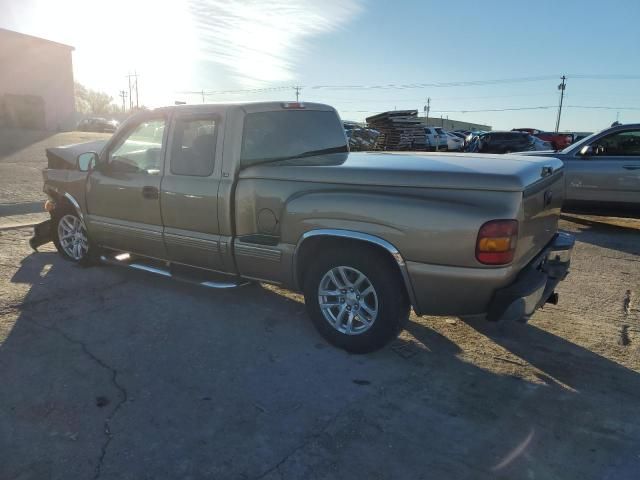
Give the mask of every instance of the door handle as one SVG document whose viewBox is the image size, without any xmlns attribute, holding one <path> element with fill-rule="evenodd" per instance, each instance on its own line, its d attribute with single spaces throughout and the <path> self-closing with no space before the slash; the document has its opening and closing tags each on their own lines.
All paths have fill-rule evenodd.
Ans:
<svg viewBox="0 0 640 480">
<path fill-rule="evenodd" d="M 144 186 L 142 189 L 142 194 L 145 199 L 158 199 L 159 197 L 159 190 L 157 187 L 149 186 Z"/>
<path fill-rule="evenodd" d="M 623 168 L 629 170 L 640 170 L 640 165 L 623 165 Z"/>
</svg>

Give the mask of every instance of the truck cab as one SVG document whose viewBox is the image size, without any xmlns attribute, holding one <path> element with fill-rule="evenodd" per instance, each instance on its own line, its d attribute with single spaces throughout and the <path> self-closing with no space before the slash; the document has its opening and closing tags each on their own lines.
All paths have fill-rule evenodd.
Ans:
<svg viewBox="0 0 640 480">
<path fill-rule="evenodd" d="M 350 153 L 341 120 L 333 107 L 315 103 L 264 102 L 239 104 L 164 107 L 129 118 L 107 142 L 47 149 L 49 167 L 43 171 L 51 221 L 37 228 L 32 247 L 51 239 L 65 259 L 84 265 L 100 262 L 126 266 L 215 288 L 237 286 L 250 281 L 269 282 L 304 294 L 309 315 L 322 335 L 333 344 L 359 354 L 380 348 L 401 330 L 412 307 L 417 314 L 454 315 L 488 315 L 491 320 L 526 319 L 553 295 L 554 286 L 566 276 L 573 240 L 557 233 L 557 222 L 563 197 L 563 166 L 558 159 L 508 156 L 373 152 Z"/>
</svg>

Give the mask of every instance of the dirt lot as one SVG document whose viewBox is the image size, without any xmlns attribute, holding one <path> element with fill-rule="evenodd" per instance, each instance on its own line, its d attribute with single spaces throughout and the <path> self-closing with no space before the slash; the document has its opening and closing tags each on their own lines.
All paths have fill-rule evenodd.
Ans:
<svg viewBox="0 0 640 480">
<path fill-rule="evenodd" d="M 256 285 L 229 291 L 214 291 L 112 267 L 81 268 L 60 259 L 49 245 L 36 255 L 28 250 L 29 229 L 0 230 L 0 480 L 9 479 L 332 479 L 336 478 L 397 479 L 636 479 L 640 471 L 640 311 L 635 300 L 640 292 L 640 221 L 566 214 L 560 226 L 578 236 L 571 276 L 560 286 L 560 304 L 538 312 L 529 324 L 497 328 L 482 322 L 467 324 L 458 319 L 415 317 L 397 342 L 374 354 L 358 357 L 332 348 L 321 339 L 307 320 L 300 297 L 273 287 Z"/>
</svg>

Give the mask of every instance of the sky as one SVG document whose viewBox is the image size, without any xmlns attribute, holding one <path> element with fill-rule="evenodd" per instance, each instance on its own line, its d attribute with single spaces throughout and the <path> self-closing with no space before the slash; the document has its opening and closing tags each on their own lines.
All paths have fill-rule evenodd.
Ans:
<svg viewBox="0 0 640 480">
<path fill-rule="evenodd" d="M 0 27 L 73 45 L 74 79 L 90 88 L 105 91 L 120 104 L 119 91 L 127 88 L 127 73 L 138 72 L 140 103 L 151 107 L 172 104 L 177 100 L 201 104 L 203 89 L 205 102 L 276 100 L 295 100 L 294 86 L 300 86 L 300 100 L 328 103 L 336 107 L 343 119 L 359 121 L 384 110 L 418 109 L 422 116 L 426 98 L 430 98 L 430 117 L 454 119 L 491 125 L 495 130 L 528 127 L 551 130 L 555 127 L 561 75 L 568 76 L 560 130 L 598 131 L 617 119 L 623 123 L 640 122 L 640 1 L 636 0 L 538 0 L 534 2 L 499 0 L 445 2 L 440 0 L 167 0 L 0 0 Z"/>
</svg>

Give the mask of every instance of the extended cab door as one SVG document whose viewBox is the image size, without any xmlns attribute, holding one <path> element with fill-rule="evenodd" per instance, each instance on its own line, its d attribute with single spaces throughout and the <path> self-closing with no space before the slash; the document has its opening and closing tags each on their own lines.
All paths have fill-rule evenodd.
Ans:
<svg viewBox="0 0 640 480">
<path fill-rule="evenodd" d="M 92 237 L 100 245 L 116 249 L 162 259 L 167 258 L 162 237 L 162 224 L 159 195 L 166 140 L 166 131 L 167 117 L 162 114 L 155 114 L 131 123 L 107 149 L 98 163 L 88 176 L 86 197 L 88 214 L 87 219 Z"/>
<path fill-rule="evenodd" d="M 572 201 L 640 204 L 640 130 L 620 131 L 594 140 L 591 144 L 591 153 L 582 156 L 579 152 L 565 160 L 566 168 L 567 200 Z"/>
<path fill-rule="evenodd" d="M 174 114 L 170 135 L 168 161 L 165 167 L 161 188 L 161 207 L 164 226 L 164 238 L 169 260 L 178 263 L 220 271 L 223 271 L 220 250 L 220 234 L 218 222 L 218 191 L 220 183 L 222 151 L 222 117 L 219 113 L 196 114 L 179 112 Z"/>
</svg>

